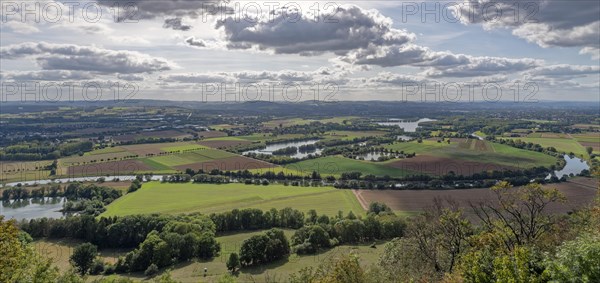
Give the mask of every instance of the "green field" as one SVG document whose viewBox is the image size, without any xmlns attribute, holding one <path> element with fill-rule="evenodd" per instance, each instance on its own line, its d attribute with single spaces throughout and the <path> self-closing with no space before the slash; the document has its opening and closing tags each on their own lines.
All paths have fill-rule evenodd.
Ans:
<svg viewBox="0 0 600 283">
<path fill-rule="evenodd" d="M 516 140 L 520 140 L 524 142 L 529 142 L 539 144 L 543 147 L 552 147 L 556 148 L 556 150 L 568 153 L 572 152 L 578 156 L 588 158 L 587 154 L 584 147 L 575 139 L 563 138 L 533 138 L 527 137 L 525 138 L 521 137 L 516 138 L 510 138 Z"/>
<path fill-rule="evenodd" d="M 421 144 L 416 141 L 406 142 L 400 142 L 385 146 L 385 148 L 397 151 L 404 151 L 405 153 L 409 153 L 424 154 L 432 152 L 445 152 L 446 148 L 450 148 L 452 145 L 456 145 L 457 143 L 448 144 L 445 142 L 438 143 L 437 141 L 429 140 L 423 140 Z"/>
<path fill-rule="evenodd" d="M 324 138 L 327 139 L 334 139 L 351 140 L 355 138 L 369 137 L 374 136 L 382 136 L 386 133 L 382 131 L 329 131 L 324 134 Z"/>
<path fill-rule="evenodd" d="M 572 136 L 579 142 L 587 142 L 600 143 L 600 133 L 588 133 L 586 134 L 573 134 Z"/>
<path fill-rule="evenodd" d="M 161 168 L 168 167 L 178 166 L 182 165 L 208 161 L 230 157 L 235 156 L 235 154 L 219 150 L 213 149 L 204 149 L 201 150 L 177 154 L 161 156 L 157 156 L 146 159 L 151 161 L 151 163 L 145 162 L 147 164 L 157 169 L 163 169 Z M 157 168 L 156 164 L 160 164 Z"/>
<path fill-rule="evenodd" d="M 93 155 L 109 153 L 114 153 L 123 152 L 126 150 L 121 147 L 117 146 L 118 147 L 106 147 L 101 149 L 97 149 L 90 152 L 85 153 L 85 155 Z"/>
<path fill-rule="evenodd" d="M 195 144 L 184 144 L 182 145 L 174 146 L 170 146 L 161 148 L 161 150 L 169 152 L 170 151 L 178 151 L 191 150 L 206 149 L 207 147 L 201 145 Z"/>
<path fill-rule="evenodd" d="M 345 172 L 361 172 L 363 176 L 371 174 L 378 176 L 388 175 L 392 177 L 400 177 L 413 174 L 412 172 L 396 168 L 386 166 L 383 162 L 379 163 L 368 161 L 358 160 L 347 158 L 340 156 L 328 156 L 319 158 L 306 160 L 286 165 L 286 168 L 302 172 L 306 175 L 311 173 L 313 171 L 317 171 L 323 176 L 328 175 L 339 176 Z"/>
<path fill-rule="evenodd" d="M 556 158 L 542 153 L 520 149 L 501 144 L 484 141 L 485 150 L 476 150 L 474 147 L 475 140 L 468 142 L 453 142 L 449 144 L 445 142 L 437 143 L 437 141 L 423 140 L 422 144 L 416 141 L 396 143 L 386 146 L 386 148 L 410 153 L 414 152 L 418 155 L 427 155 L 455 160 L 459 160 L 490 163 L 507 166 L 515 166 L 516 164 L 527 167 L 540 166 L 549 166 L 556 163 Z M 482 141 L 476 141 L 481 143 Z"/>
<path fill-rule="evenodd" d="M 350 120 L 354 119 L 357 117 L 347 116 L 342 116 L 340 117 L 336 117 L 317 119 L 292 118 L 288 119 L 278 119 L 269 121 L 263 123 L 263 126 L 271 128 L 275 128 L 280 126 L 285 127 L 303 125 L 307 125 L 314 122 L 319 122 L 324 124 L 329 123 L 343 124 L 345 120 L 346 124 L 351 124 Z"/>
<path fill-rule="evenodd" d="M 352 191 L 335 189 L 331 187 L 306 187 L 286 186 L 277 184 L 264 186 L 237 184 L 198 184 L 186 183 L 182 184 L 152 182 L 144 184 L 140 190 L 126 195 L 118 199 L 109 205 L 106 212 L 101 216 L 160 213 L 168 213 L 172 214 L 198 212 L 207 213 L 228 211 L 238 208 L 257 208 L 265 210 L 273 208 L 281 209 L 286 207 L 290 207 L 304 211 L 315 209 L 320 213 L 331 215 L 336 215 L 339 210 L 346 212 L 352 211 L 358 214 L 364 214 L 364 211 Z"/>
</svg>

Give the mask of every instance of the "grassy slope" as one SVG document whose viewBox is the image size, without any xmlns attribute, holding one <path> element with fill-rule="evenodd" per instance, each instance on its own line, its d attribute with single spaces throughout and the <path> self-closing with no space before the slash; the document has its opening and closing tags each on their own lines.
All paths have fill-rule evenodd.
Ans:
<svg viewBox="0 0 600 283">
<path fill-rule="evenodd" d="M 300 256 L 293 254 L 287 259 L 254 268 L 246 268 L 240 271 L 238 282 L 265 282 L 268 276 L 272 282 L 285 282 L 290 274 L 294 273 L 305 267 L 317 267 L 324 262 L 343 254 L 357 254 L 361 263 L 365 267 L 375 263 L 383 251 L 384 242 L 378 242 L 375 248 L 370 248 L 370 244 L 339 246 L 327 251 L 314 255 L 306 255 Z M 228 273 L 225 264 L 231 252 L 239 252 L 240 247 L 244 240 L 264 231 L 249 231 L 234 234 L 218 236 L 217 240 L 221 245 L 221 254 L 212 260 L 195 261 L 177 264 L 170 272 L 174 279 L 184 282 L 217 282 L 220 277 Z M 53 259 L 53 264 L 59 267 L 62 272 L 70 269 L 69 258 L 73 249 L 81 241 L 71 240 L 40 240 L 33 243 L 34 247 L 43 255 Z M 126 254 L 126 250 L 100 250 L 100 257 L 105 261 L 114 263 L 118 257 Z M 122 276 L 137 280 L 148 279 L 141 273 L 135 273 L 126 275 L 98 276 L 90 276 L 90 281 L 102 277 L 118 278 Z M 289 239 L 295 231 L 287 229 L 283 231 Z M 208 270 L 208 276 L 204 277 L 204 267 Z"/>
<path fill-rule="evenodd" d="M 572 152 L 579 156 L 583 155 L 584 157 L 588 157 L 584 147 L 580 144 L 574 139 L 562 138 L 527 138 L 520 137 L 511 139 L 515 140 L 519 139 L 522 141 L 527 142 L 531 142 L 537 144 L 539 144 L 544 147 L 555 147 L 558 151 L 562 151 L 568 153 Z"/>
<path fill-rule="evenodd" d="M 334 216 L 339 209 L 346 213 L 351 210 L 360 214 L 365 214 L 360 205 L 350 190 L 339 190 L 327 187 L 309 188 L 278 185 L 263 186 L 236 184 L 217 185 L 213 184 L 194 184 L 190 183 L 178 184 L 151 182 L 143 185 L 142 189 L 130 194 L 123 196 L 108 206 L 104 216 L 157 213 L 182 213 L 199 212 L 206 213 L 227 211 L 237 208 L 245 208 L 250 207 L 263 209 L 291 207 L 304 211 L 315 209 L 319 212 Z"/>
<path fill-rule="evenodd" d="M 415 141 L 410 142 L 398 143 L 393 144 L 385 147 L 390 149 L 402 151 L 409 153 L 414 152 L 418 154 L 449 158 L 455 160 L 460 160 L 493 163 L 501 165 L 512 166 L 518 165 L 520 167 L 540 166 L 541 165 L 548 166 L 556 163 L 556 159 L 548 155 L 541 153 L 519 149 L 505 145 L 494 143 L 486 142 L 492 150 L 486 151 L 480 151 L 462 147 L 460 143 L 454 143 L 448 144 L 444 142 L 438 143 L 435 141 L 424 140 L 422 144 Z"/>
</svg>

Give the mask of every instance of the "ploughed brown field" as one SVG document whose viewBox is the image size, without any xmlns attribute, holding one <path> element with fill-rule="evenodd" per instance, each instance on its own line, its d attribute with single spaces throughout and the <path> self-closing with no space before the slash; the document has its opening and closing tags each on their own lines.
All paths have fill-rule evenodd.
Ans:
<svg viewBox="0 0 600 283">
<path fill-rule="evenodd" d="M 275 167 L 275 165 L 264 161 L 257 160 L 242 156 L 234 156 L 231 157 L 215 160 L 200 162 L 189 164 L 177 166 L 173 167 L 179 170 L 183 171 L 189 168 L 195 170 L 203 169 L 206 172 L 214 169 L 218 169 L 224 171 L 251 170 L 251 169 L 270 168 Z"/>
<path fill-rule="evenodd" d="M 209 147 L 221 149 L 231 147 L 235 147 L 235 146 L 251 144 L 252 143 L 251 141 L 241 140 L 207 140 L 203 141 L 199 141 L 198 144 Z"/>
<path fill-rule="evenodd" d="M 151 171 L 154 169 L 138 160 L 122 160 L 124 161 L 105 162 L 101 163 L 72 166 L 68 167 L 67 172 L 69 176 L 77 177 L 82 176 L 98 176 L 107 174 L 114 175 L 120 175 L 133 174 L 138 171 Z"/>
<path fill-rule="evenodd" d="M 600 142 L 579 142 L 582 146 L 587 147 L 592 147 L 594 151 L 600 151 Z"/>
<path fill-rule="evenodd" d="M 426 174 L 438 175 L 443 175 L 452 171 L 457 175 L 465 175 L 465 176 L 480 172 L 498 170 L 498 171 L 507 170 L 518 170 L 518 167 L 504 166 L 494 163 L 490 163 L 462 160 L 458 160 L 449 158 L 426 155 L 419 155 L 408 159 L 404 159 L 388 163 L 387 166 Z"/>
<path fill-rule="evenodd" d="M 380 202 L 386 204 L 395 211 L 414 212 L 422 211 L 432 205 L 435 198 L 450 198 L 456 201 L 462 206 L 466 208 L 465 212 L 470 214 L 469 202 L 475 202 L 495 198 L 492 191 L 488 189 L 458 189 L 456 190 L 356 190 L 354 191 L 363 206 L 373 202 Z M 567 182 L 556 184 L 550 184 L 543 186 L 549 188 L 555 188 L 564 194 L 567 200 L 563 203 L 550 205 L 549 209 L 554 212 L 563 213 L 591 204 L 598 193 L 598 179 L 580 177 L 576 177 Z"/>
</svg>

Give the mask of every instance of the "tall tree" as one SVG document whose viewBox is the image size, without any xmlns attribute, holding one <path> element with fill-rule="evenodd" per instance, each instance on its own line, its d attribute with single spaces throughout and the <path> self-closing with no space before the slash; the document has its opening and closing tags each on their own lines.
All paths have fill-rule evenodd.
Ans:
<svg viewBox="0 0 600 283">
<path fill-rule="evenodd" d="M 88 272 L 98 253 L 96 246 L 90 243 L 84 243 L 75 247 L 73 253 L 70 258 L 71 264 L 78 270 L 80 274 L 84 275 Z"/>
<path fill-rule="evenodd" d="M 501 240 L 508 249 L 512 250 L 515 246 L 519 246 L 532 244 L 554 229 L 554 225 L 557 220 L 557 216 L 548 212 L 548 206 L 553 203 L 565 201 L 564 197 L 557 189 L 545 189 L 539 184 L 535 183 L 529 184 L 523 187 L 515 188 L 507 182 L 501 182 L 491 188 L 494 194 L 494 199 L 470 204 L 477 216 L 488 230 L 499 236 Z"/>
<path fill-rule="evenodd" d="M 226 264 L 227 269 L 233 273 L 235 273 L 237 269 L 238 269 L 242 266 L 241 265 L 238 254 L 236 253 L 231 253 Z"/>
</svg>

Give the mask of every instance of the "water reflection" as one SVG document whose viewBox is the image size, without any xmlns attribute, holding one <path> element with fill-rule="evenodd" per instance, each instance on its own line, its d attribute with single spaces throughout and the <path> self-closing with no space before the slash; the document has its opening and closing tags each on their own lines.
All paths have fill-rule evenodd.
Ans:
<svg viewBox="0 0 600 283">
<path fill-rule="evenodd" d="M 310 140 L 294 142 L 277 143 L 268 145 L 263 149 L 250 150 L 242 153 L 245 155 L 251 153 L 272 155 L 274 151 L 285 148 L 290 147 L 294 147 L 298 148 L 305 145 L 313 145 L 320 140 L 316 139 L 314 140 Z M 310 154 L 314 155 L 319 154 L 323 151 L 317 148 L 317 149 L 310 151 L 302 151 L 298 150 L 298 152 L 294 154 L 286 155 L 282 155 L 294 158 L 302 158 L 306 157 Z"/>
<path fill-rule="evenodd" d="M 406 121 L 399 119 L 391 119 L 390 118 L 388 122 L 380 122 L 376 123 L 379 125 L 388 126 L 397 126 L 401 128 L 406 132 L 416 132 L 417 127 L 418 128 L 419 124 L 423 122 L 427 122 L 436 121 L 435 119 L 423 118 L 416 121 Z"/>
<path fill-rule="evenodd" d="M 590 168 L 586 161 L 574 156 L 564 155 L 564 158 L 566 162 L 566 165 L 561 170 L 557 170 L 553 173 L 559 178 L 560 178 L 564 175 L 570 176 L 571 174 L 575 175 L 579 174 L 584 170 L 589 170 Z M 552 176 L 548 176 L 549 179 Z"/>
<path fill-rule="evenodd" d="M 48 197 L 42 198 L 35 198 L 5 201 L 0 202 L 0 215 L 4 215 L 6 219 L 18 219 L 16 220 L 26 219 L 26 220 L 45 217 L 50 218 L 59 218 L 63 217 L 63 213 L 59 210 L 63 209 L 63 205 L 66 200 L 62 197 L 52 198 Z"/>
</svg>

